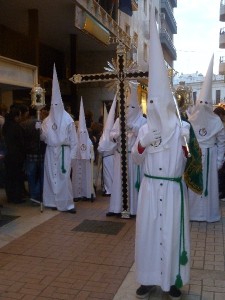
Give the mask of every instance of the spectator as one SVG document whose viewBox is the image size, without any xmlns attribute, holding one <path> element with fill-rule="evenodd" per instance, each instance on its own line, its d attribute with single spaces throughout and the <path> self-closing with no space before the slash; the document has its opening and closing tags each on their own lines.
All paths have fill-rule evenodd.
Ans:
<svg viewBox="0 0 225 300">
<path fill-rule="evenodd" d="M 6 174 L 5 182 L 5 186 L 6 194 L 8 202 L 18 203 L 17 204 L 25 202 L 23 198 L 23 182 L 24 184 L 23 170 L 25 157 L 24 144 L 23 130 L 19 123 L 21 119 L 21 112 L 19 107 L 13 106 L 10 111 L 5 117 L 5 122 L 2 129 L 6 147 L 5 164 L 5 176 Z"/>
<path fill-rule="evenodd" d="M 7 112 L 7 107 L 3 104 L 1 104 L 0 107 L 0 187 L 3 188 L 5 187 L 5 165 L 4 160 L 6 152 L 6 148 L 4 138 L 2 132 L 2 128 L 4 124 L 5 120 L 5 116 Z"/>
<path fill-rule="evenodd" d="M 25 170 L 28 182 L 29 196 L 32 201 L 42 202 L 43 185 L 44 165 L 44 157 L 46 145 L 43 141 L 40 141 L 40 132 L 36 130 L 35 126 L 37 121 L 37 116 L 36 118 L 37 113 L 34 108 L 30 108 L 30 118 L 23 122 L 21 124 L 24 130 L 24 136 L 26 156 L 25 166 Z M 44 112 L 46 111 L 46 107 L 40 111 L 40 115 L 42 122 L 44 118 Z"/>
</svg>

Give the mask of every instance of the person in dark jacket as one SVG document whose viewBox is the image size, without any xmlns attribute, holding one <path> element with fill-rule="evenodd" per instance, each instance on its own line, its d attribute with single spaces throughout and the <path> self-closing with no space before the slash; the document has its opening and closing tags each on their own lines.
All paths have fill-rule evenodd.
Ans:
<svg viewBox="0 0 225 300">
<path fill-rule="evenodd" d="M 22 128 L 19 124 L 21 117 L 21 110 L 16 106 L 12 106 L 9 113 L 5 117 L 5 122 L 3 126 L 2 131 L 4 138 L 6 147 L 5 162 L 5 189 L 8 202 L 18 203 L 22 203 L 26 200 L 23 200 L 23 172 L 25 155 L 24 148 L 24 143 L 23 132 Z"/>
<path fill-rule="evenodd" d="M 26 155 L 25 162 L 25 171 L 27 179 L 30 200 L 42 202 L 43 185 L 44 169 L 44 156 L 46 145 L 44 142 L 40 141 L 40 133 L 35 127 L 37 120 L 37 116 L 36 118 L 37 113 L 35 109 L 31 107 L 29 111 L 29 118 L 23 122 L 20 123 L 23 129 L 25 148 Z M 42 112 L 40 112 L 40 113 L 42 117 Z"/>
</svg>

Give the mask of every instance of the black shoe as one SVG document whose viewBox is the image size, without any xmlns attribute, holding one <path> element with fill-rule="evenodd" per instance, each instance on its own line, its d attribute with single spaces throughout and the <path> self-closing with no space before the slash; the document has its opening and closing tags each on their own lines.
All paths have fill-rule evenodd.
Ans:
<svg viewBox="0 0 225 300">
<path fill-rule="evenodd" d="M 136 297 L 140 299 L 144 299 L 148 297 L 153 289 L 154 289 L 155 286 L 149 285 L 141 285 L 136 291 Z"/>
<path fill-rule="evenodd" d="M 109 213 L 106 213 L 107 218 L 108 217 L 115 216 L 116 214 L 112 212 L 107 212 Z"/>
<path fill-rule="evenodd" d="M 105 197 L 110 197 L 111 195 L 112 194 L 103 193 L 102 196 Z"/>
<path fill-rule="evenodd" d="M 170 287 L 169 295 L 170 299 L 174 300 L 178 300 L 181 299 L 181 291 L 174 285 Z"/>
<path fill-rule="evenodd" d="M 130 218 L 136 218 L 136 214 L 130 214 Z"/>
<path fill-rule="evenodd" d="M 76 214 L 76 210 L 74 208 L 67 211 L 67 212 L 72 214 Z"/>
</svg>

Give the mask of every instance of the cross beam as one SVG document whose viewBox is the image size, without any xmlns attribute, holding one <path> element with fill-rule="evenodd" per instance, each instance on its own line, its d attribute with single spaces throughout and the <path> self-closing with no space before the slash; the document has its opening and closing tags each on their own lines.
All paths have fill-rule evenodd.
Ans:
<svg viewBox="0 0 225 300">
<path fill-rule="evenodd" d="M 119 111 L 120 128 L 121 134 L 120 138 L 121 146 L 121 180 L 122 180 L 121 184 L 122 210 L 122 218 L 130 218 L 129 197 L 128 178 L 127 155 L 128 154 L 127 147 L 126 119 L 126 101 L 125 97 L 126 81 L 140 79 L 148 78 L 148 72 L 136 71 L 131 67 L 126 65 L 126 50 L 125 46 L 120 42 L 117 47 L 117 59 L 116 64 L 109 64 L 110 68 L 105 68 L 110 71 L 108 72 L 93 74 L 75 74 L 70 80 L 75 84 L 81 83 L 111 81 L 115 81 L 117 84 L 118 95 Z"/>
</svg>

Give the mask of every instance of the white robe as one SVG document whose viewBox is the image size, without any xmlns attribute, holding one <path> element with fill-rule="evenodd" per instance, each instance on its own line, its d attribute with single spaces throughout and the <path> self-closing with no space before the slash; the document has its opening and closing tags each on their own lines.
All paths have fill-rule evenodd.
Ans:
<svg viewBox="0 0 225 300">
<path fill-rule="evenodd" d="M 62 173 L 62 145 L 51 145 L 49 142 L 49 134 L 50 136 L 49 128 L 45 128 L 45 120 L 42 126 L 42 131 L 41 138 L 47 145 L 45 154 L 44 165 L 44 175 L 43 198 L 43 202 L 45 206 L 50 207 L 56 207 L 60 211 L 66 211 L 74 208 L 75 206 L 73 200 L 71 178 L 70 180 L 71 166 L 71 161 L 75 156 L 76 151 L 77 147 L 77 136 L 73 120 L 68 126 L 67 124 L 66 131 L 64 140 L 61 144 L 64 145 L 64 166 L 66 173 Z"/>
<path fill-rule="evenodd" d="M 129 188 L 128 192 L 130 213 L 132 215 L 136 215 L 137 211 L 138 191 L 135 187 L 138 177 L 142 178 L 142 171 L 141 164 L 138 168 L 138 165 L 134 163 L 133 159 L 131 155 L 131 150 L 136 140 L 137 136 L 134 132 L 130 131 L 128 133 L 128 138 L 127 142 L 128 148 L 128 182 Z M 114 153 L 114 176 L 113 180 L 111 198 L 110 196 L 109 212 L 119 213 L 123 210 L 122 205 L 121 188 L 121 157 L 120 150 L 121 152 L 120 143 L 118 141 L 117 148 Z M 120 140 L 120 128 L 119 119 L 117 119 L 110 133 L 110 139 L 113 140 L 113 139 Z M 139 128 L 147 122 L 146 118 L 139 116 L 136 120 L 133 126 L 139 127 Z"/>
<path fill-rule="evenodd" d="M 179 261 L 180 228 L 181 206 L 181 195 L 180 184 L 176 182 L 160 179 L 152 179 L 144 176 L 142 180 L 138 198 L 138 206 L 136 224 L 135 255 L 135 269 L 137 282 L 143 285 L 156 285 L 161 287 L 163 291 L 169 291 L 171 285 L 175 284 L 176 277 L 178 273 Z M 136 163 L 143 164 L 144 173 L 148 175 L 173 178 L 182 176 L 185 168 L 186 158 L 182 149 L 182 139 L 180 135 L 180 127 L 177 125 L 174 133 L 168 143 L 167 148 L 161 151 L 152 153 L 146 148 L 142 154 L 138 153 L 137 147 L 140 137 L 144 135 L 148 130 L 147 124 L 140 129 L 136 142 L 132 149 L 133 158 Z M 188 262 L 185 266 L 181 266 L 181 277 L 184 285 L 188 283 L 190 276 L 190 251 L 189 222 L 187 196 L 187 191 L 184 182 L 182 181 L 184 193 L 184 210 L 185 246 L 188 258 Z"/>
<path fill-rule="evenodd" d="M 86 198 L 91 199 L 95 197 L 95 192 L 93 186 L 93 165 L 94 155 L 92 143 L 90 139 L 89 138 L 87 142 L 88 144 L 88 148 L 90 152 L 87 156 L 89 156 L 89 159 L 82 159 L 78 151 L 76 158 L 72 160 L 72 180 L 73 198 Z"/>
<path fill-rule="evenodd" d="M 114 154 L 112 153 L 103 152 L 102 155 L 102 169 L 103 185 L 105 194 L 111 194 L 112 190 L 113 177 L 114 161 Z"/>
<path fill-rule="evenodd" d="M 202 195 L 198 195 L 188 188 L 189 200 L 190 220 L 194 221 L 198 221 L 215 222 L 220 220 L 221 216 L 219 201 L 218 180 L 218 167 L 221 167 L 223 163 L 225 147 L 225 132 L 223 128 L 222 130 L 210 137 L 207 141 L 207 146 L 206 143 L 200 142 L 199 143 L 202 153 L 203 182 L 203 191 Z M 207 179 L 207 149 L 209 149 L 209 158 L 208 175 Z M 197 139 L 198 139 L 199 131 L 193 125 L 193 128 L 195 131 Z M 206 185 L 208 188 L 208 194 L 206 197 L 205 194 Z M 208 179 L 208 185 L 206 184 Z"/>
</svg>

